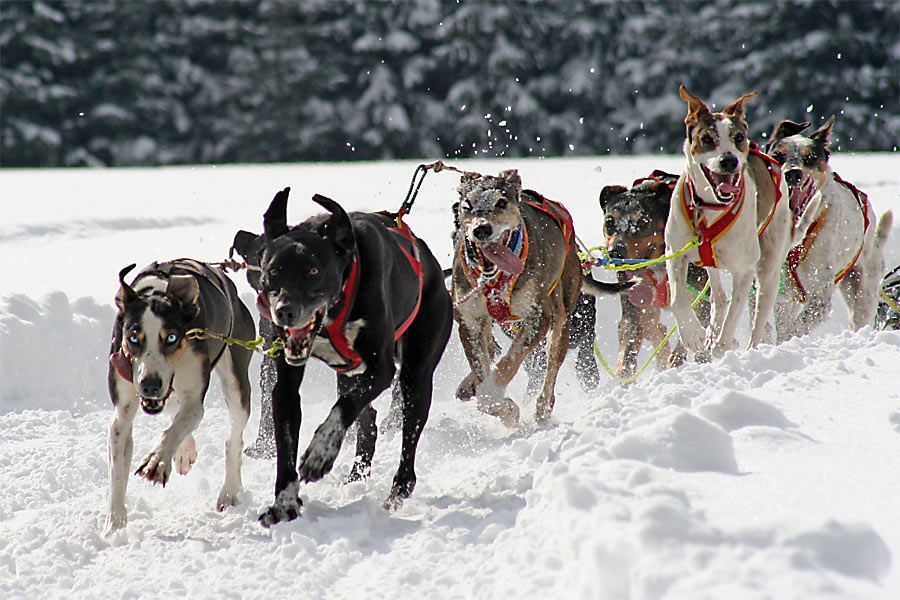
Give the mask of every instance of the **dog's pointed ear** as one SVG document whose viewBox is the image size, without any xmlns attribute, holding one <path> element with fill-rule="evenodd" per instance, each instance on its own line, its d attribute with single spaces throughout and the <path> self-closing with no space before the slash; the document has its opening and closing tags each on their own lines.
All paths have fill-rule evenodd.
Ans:
<svg viewBox="0 0 900 600">
<path fill-rule="evenodd" d="M 263 217 L 264 229 L 264 236 L 269 239 L 274 239 L 288 231 L 287 218 L 286 214 L 288 197 L 290 191 L 290 187 L 286 187 L 275 195 Z"/>
<path fill-rule="evenodd" d="M 329 198 L 316 193 L 312 199 L 332 214 L 325 227 L 324 237 L 329 240 L 337 247 L 339 251 L 346 254 L 352 252 L 355 248 L 355 237 L 349 217 L 340 204 Z"/>
<path fill-rule="evenodd" d="M 832 114 L 825 123 L 810 135 L 810 138 L 827 148 L 830 143 L 830 138 L 836 117 Z"/>
<path fill-rule="evenodd" d="M 166 295 L 180 304 L 184 312 L 188 318 L 193 318 L 199 311 L 199 285 L 196 279 L 190 275 L 170 275 L 166 291 Z"/>
<path fill-rule="evenodd" d="M 115 304 L 120 311 L 124 309 L 125 306 L 137 298 L 137 294 L 132 287 L 127 284 L 124 280 L 125 276 L 137 266 L 134 263 L 121 269 L 118 276 L 120 284 L 120 287 L 115 297 Z"/>
<path fill-rule="evenodd" d="M 685 118 L 685 125 L 689 128 L 696 124 L 702 114 L 710 114 L 709 109 L 705 103 L 697 97 L 688 92 L 684 85 L 680 85 L 679 92 L 681 99 L 688 103 L 688 112 Z"/>
<path fill-rule="evenodd" d="M 601 191 L 599 198 L 599 202 L 602 210 L 605 212 L 610 199 L 615 195 L 617 195 L 627 191 L 626 187 L 619 185 L 610 185 L 604 187 Z"/>
<path fill-rule="evenodd" d="M 759 93 L 753 92 L 742 96 L 723 110 L 723 114 L 731 118 L 735 118 L 743 120 L 745 117 L 744 103 L 747 101 L 756 97 Z"/>
<path fill-rule="evenodd" d="M 775 126 L 769 144 L 770 145 L 777 141 L 800 133 L 810 126 L 809 122 L 798 123 L 788 120 L 783 120 Z"/>
<path fill-rule="evenodd" d="M 650 189 L 653 194 L 655 199 L 668 205 L 670 204 L 672 191 L 668 184 L 663 181 L 653 181 L 650 185 Z"/>
</svg>

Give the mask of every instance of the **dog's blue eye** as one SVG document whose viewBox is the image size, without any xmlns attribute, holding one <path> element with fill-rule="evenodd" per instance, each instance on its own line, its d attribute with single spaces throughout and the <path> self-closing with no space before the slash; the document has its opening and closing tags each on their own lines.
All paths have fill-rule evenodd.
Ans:
<svg viewBox="0 0 900 600">
<path fill-rule="evenodd" d="M 169 344 L 173 344 L 177 341 L 178 337 L 176 334 L 169 334 L 166 338 L 166 343 Z"/>
<path fill-rule="evenodd" d="M 128 341 L 131 343 L 136 345 L 139 344 L 139 339 L 137 335 L 132 335 L 128 337 Z"/>
</svg>

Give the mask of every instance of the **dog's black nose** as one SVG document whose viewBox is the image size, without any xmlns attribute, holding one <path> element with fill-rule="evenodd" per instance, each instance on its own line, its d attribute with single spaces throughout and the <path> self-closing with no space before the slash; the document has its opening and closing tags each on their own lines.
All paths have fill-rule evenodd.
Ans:
<svg viewBox="0 0 900 600">
<path fill-rule="evenodd" d="M 481 240 L 485 240 L 489 238 L 492 234 L 492 226 L 488 223 L 482 223 L 475 227 L 473 231 L 473 235 L 476 239 Z"/>
<path fill-rule="evenodd" d="M 148 375 L 142 379 L 139 383 L 140 392 L 142 396 L 150 398 L 157 398 L 160 396 L 162 389 L 162 379 L 157 375 Z"/>
<path fill-rule="evenodd" d="M 733 153 L 729 152 L 720 157 L 720 167 L 723 172 L 733 172 L 737 168 L 738 164 L 738 159 Z"/>
<path fill-rule="evenodd" d="M 796 187 L 801 183 L 803 175 L 802 170 L 798 168 L 792 168 L 784 171 L 785 180 L 790 187 Z"/>
<path fill-rule="evenodd" d="M 283 305 L 275 310 L 276 321 L 280 324 L 286 325 L 290 325 L 294 322 L 296 315 L 295 311 L 293 310 L 291 306 Z"/>
</svg>

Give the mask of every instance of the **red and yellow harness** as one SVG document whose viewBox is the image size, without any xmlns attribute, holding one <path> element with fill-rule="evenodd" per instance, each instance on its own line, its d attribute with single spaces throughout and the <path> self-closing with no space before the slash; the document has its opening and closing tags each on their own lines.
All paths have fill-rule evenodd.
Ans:
<svg viewBox="0 0 900 600">
<path fill-rule="evenodd" d="M 735 223 L 744 206 L 746 184 L 742 174 L 738 192 L 732 201 L 726 204 L 707 204 L 698 199 L 693 181 L 688 176 L 683 179 L 681 194 L 682 201 L 681 206 L 685 218 L 692 226 L 699 239 L 698 251 L 701 259 L 693 264 L 703 267 L 717 267 L 717 262 L 714 245 Z M 760 238 L 771 222 L 778 204 L 781 200 L 781 166 L 773 159 L 759 150 L 755 143 L 751 143 L 749 152 L 763 160 L 772 179 L 776 190 L 775 201 L 767 217 L 757 231 Z M 702 210 L 717 210 L 723 213 L 709 224 L 707 222 Z"/>
<path fill-rule="evenodd" d="M 517 322 L 521 321 L 522 317 L 513 315 L 510 307 L 511 295 L 520 274 L 508 273 L 500 269 L 490 277 L 484 277 L 483 272 L 475 262 L 470 260 L 466 252 L 466 242 L 460 245 L 461 257 L 467 266 L 465 274 L 474 291 L 484 296 L 489 314 L 494 320 L 507 329 L 514 329 Z M 522 197 L 533 197 L 533 201 L 522 198 L 521 202 L 537 209 L 551 216 L 560 228 L 564 237 L 566 256 L 570 249 L 574 229 L 573 218 L 569 212 L 561 203 L 551 200 L 532 190 L 523 190 Z M 510 241 L 519 259 L 524 263 L 528 255 L 529 240 L 527 228 L 520 222 L 518 235 Z M 562 277 L 564 266 L 546 293 L 549 297 Z"/>
<path fill-rule="evenodd" d="M 817 219 L 809 227 L 802 242 L 792 248 L 787 255 L 786 264 L 786 270 L 796 289 L 795 298 L 800 302 L 806 302 L 808 295 L 800 279 L 797 270 L 801 262 L 805 259 L 817 236 L 819 230 L 824 222 L 828 210 L 827 206 Z M 837 273 L 834 279 L 835 284 L 841 281 L 855 265 L 861 253 L 865 243 L 865 234 L 870 225 L 868 210 L 868 200 L 867 195 L 859 190 L 852 184 L 842 179 L 838 174 L 834 172 L 833 177 L 836 182 L 845 186 L 852 192 L 862 212 L 864 224 L 862 241 L 859 248 L 853 258 L 847 266 Z"/>
</svg>

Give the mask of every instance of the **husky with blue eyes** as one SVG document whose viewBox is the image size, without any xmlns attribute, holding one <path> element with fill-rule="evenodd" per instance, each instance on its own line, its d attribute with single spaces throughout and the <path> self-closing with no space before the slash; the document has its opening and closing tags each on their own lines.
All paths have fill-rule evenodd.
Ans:
<svg viewBox="0 0 900 600">
<path fill-rule="evenodd" d="M 213 369 L 219 374 L 231 422 L 230 432 L 225 445 L 225 480 L 215 505 L 219 512 L 238 503 L 237 495 L 242 490 L 241 473 L 242 435 L 250 413 L 250 386 L 248 376 L 251 351 L 239 346 L 229 346 L 211 337 L 188 335 L 194 329 L 210 334 L 247 340 L 256 339 L 255 327 L 249 309 L 239 300 L 235 285 L 219 270 L 189 259 L 180 259 L 171 262 L 149 265 L 129 284 L 123 279 L 136 265 L 127 266 L 119 274 L 120 287 L 115 299 L 118 312 L 113 332 L 108 379 L 110 396 L 115 408 L 108 439 L 110 488 L 109 511 L 103 535 L 109 535 L 126 525 L 125 495 L 133 450 L 132 426 L 139 407 L 148 415 L 171 413 L 172 421 L 140 463 L 135 474 L 153 483 L 167 484 L 173 465 L 179 474 L 187 474 L 198 456 L 192 433 L 201 421 L 204 410 L 203 403 Z"/>
</svg>

